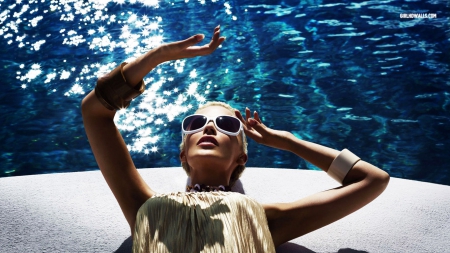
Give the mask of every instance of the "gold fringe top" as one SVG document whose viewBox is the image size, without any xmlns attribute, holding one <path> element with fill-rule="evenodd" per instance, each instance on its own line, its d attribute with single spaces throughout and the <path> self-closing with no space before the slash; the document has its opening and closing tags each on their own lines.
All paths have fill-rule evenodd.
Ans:
<svg viewBox="0 0 450 253">
<path fill-rule="evenodd" d="M 264 209 L 259 203 L 246 196 L 239 193 L 227 192 L 200 192 L 196 193 L 184 192 L 161 194 L 156 195 L 146 201 L 140 208 L 137 214 L 133 244 L 133 252 L 158 253 L 201 252 L 205 253 L 232 252 L 262 252 L 266 253 L 275 252 L 274 244 L 269 229 Z"/>
</svg>

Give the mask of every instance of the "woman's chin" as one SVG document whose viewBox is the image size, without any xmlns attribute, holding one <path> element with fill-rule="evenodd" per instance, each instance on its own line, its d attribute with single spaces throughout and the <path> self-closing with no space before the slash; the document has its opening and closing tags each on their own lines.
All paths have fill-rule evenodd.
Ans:
<svg viewBox="0 0 450 253">
<path fill-rule="evenodd" d="M 196 152 L 191 153 L 190 156 L 192 160 L 195 160 L 202 163 L 214 163 L 221 164 L 225 163 L 231 159 L 231 158 L 224 155 L 224 153 L 219 150 L 215 149 L 199 149 L 201 150 L 196 150 Z"/>
<path fill-rule="evenodd" d="M 223 154 L 221 154 L 218 150 L 212 149 L 201 149 L 197 151 L 194 156 L 198 157 L 196 158 L 206 157 L 204 158 L 211 157 L 218 159 L 223 159 Z"/>
</svg>

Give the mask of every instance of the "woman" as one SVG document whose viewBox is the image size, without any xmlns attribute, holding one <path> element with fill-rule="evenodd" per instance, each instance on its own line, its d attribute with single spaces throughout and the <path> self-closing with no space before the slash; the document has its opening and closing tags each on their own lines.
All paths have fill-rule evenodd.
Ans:
<svg viewBox="0 0 450 253">
<path fill-rule="evenodd" d="M 143 77 L 159 64 L 167 61 L 211 54 L 225 39 L 220 34 L 220 27 L 216 27 L 210 44 L 202 46 L 194 46 L 204 39 L 204 35 L 195 35 L 185 40 L 160 46 L 152 50 L 128 64 L 123 64 L 107 75 L 99 79 L 95 90 L 88 94 L 82 102 L 82 113 L 87 136 L 100 169 L 117 200 L 130 227 L 133 238 L 133 251 L 138 252 L 233 252 L 274 252 L 276 246 L 329 224 L 355 211 L 370 202 L 383 192 L 389 182 L 389 175 L 375 166 L 361 160 L 348 150 L 339 151 L 313 143 L 297 139 L 289 132 L 270 129 L 263 124 L 257 112 L 252 113 L 247 108 L 244 117 L 239 112 L 222 103 L 213 103 L 199 109 L 194 116 L 187 117 L 182 123 L 183 133 L 180 157 L 183 166 L 190 176 L 192 185 L 187 189 L 194 192 L 166 194 L 158 194 L 146 184 L 136 169 L 125 144 L 113 121 L 116 110 L 127 107 L 132 99 L 141 93 L 145 86 L 142 81 Z M 342 187 L 322 192 L 291 203 L 260 204 L 242 194 L 226 192 L 243 171 L 247 158 L 245 135 L 264 145 L 292 152 L 325 171 L 341 183 Z"/>
</svg>

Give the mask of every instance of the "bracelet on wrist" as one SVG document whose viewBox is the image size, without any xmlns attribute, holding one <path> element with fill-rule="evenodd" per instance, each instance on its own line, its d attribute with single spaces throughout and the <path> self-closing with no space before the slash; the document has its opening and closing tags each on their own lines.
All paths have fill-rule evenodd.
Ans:
<svg viewBox="0 0 450 253">
<path fill-rule="evenodd" d="M 143 93 L 145 89 L 145 85 L 143 79 L 135 88 L 128 84 L 123 73 L 123 67 L 128 63 L 124 62 L 108 74 L 98 79 L 97 84 L 95 88 L 95 93 L 100 102 L 109 110 L 118 110 L 126 108 L 130 105 L 131 100 Z"/>
</svg>

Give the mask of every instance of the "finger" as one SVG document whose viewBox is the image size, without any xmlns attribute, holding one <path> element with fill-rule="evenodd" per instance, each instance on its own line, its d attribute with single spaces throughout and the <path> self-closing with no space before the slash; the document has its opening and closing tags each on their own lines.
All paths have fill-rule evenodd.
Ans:
<svg viewBox="0 0 450 253">
<path fill-rule="evenodd" d="M 262 134 L 266 132 L 267 132 L 267 130 L 263 124 L 259 121 L 254 118 L 250 118 L 248 121 L 250 126 L 254 129 L 259 133 Z"/>
<path fill-rule="evenodd" d="M 219 39 L 220 35 L 220 29 L 216 29 L 218 30 L 214 30 L 213 37 L 212 36 L 212 41 L 217 41 Z"/>
<path fill-rule="evenodd" d="M 186 48 L 194 45 L 198 43 L 203 40 L 205 36 L 203 34 L 199 34 L 192 36 L 185 40 L 179 42 L 178 45 L 178 46 L 182 48 Z"/>
<path fill-rule="evenodd" d="M 220 37 L 220 30 L 219 30 L 215 32 L 209 44 L 209 48 L 213 50 L 214 50 L 223 42 L 225 38 L 224 37 Z"/>
<path fill-rule="evenodd" d="M 215 27 L 213 34 L 212 41 L 217 41 L 219 39 L 220 35 L 220 25 L 216 26 L 218 27 Z"/>
<path fill-rule="evenodd" d="M 225 39 L 225 37 L 220 37 L 221 28 L 219 24 L 217 27 L 216 26 L 213 33 L 213 37 L 210 43 L 210 44 L 214 44 L 215 46 L 219 46 Z"/>
<path fill-rule="evenodd" d="M 248 122 L 248 119 L 252 117 L 251 116 L 250 109 L 248 108 L 246 108 L 245 112 L 246 110 L 246 122 Z"/>
<path fill-rule="evenodd" d="M 220 35 L 220 29 L 216 29 L 218 30 L 215 30 L 213 36 L 213 40 L 217 41 L 219 39 Z"/>
<path fill-rule="evenodd" d="M 254 117 L 259 123 L 263 123 L 262 122 L 257 111 L 254 111 Z"/>
<path fill-rule="evenodd" d="M 239 110 L 235 110 L 235 114 L 236 116 L 244 125 L 245 127 L 245 121 L 242 115 Z"/>
<path fill-rule="evenodd" d="M 216 40 L 211 42 L 209 46 L 209 48 L 213 50 L 213 51 L 217 49 L 225 40 L 227 38 L 223 37 L 220 37 Z"/>
<path fill-rule="evenodd" d="M 214 32 L 215 34 L 215 32 L 220 30 L 220 25 L 219 25 L 215 27 Z"/>
</svg>

